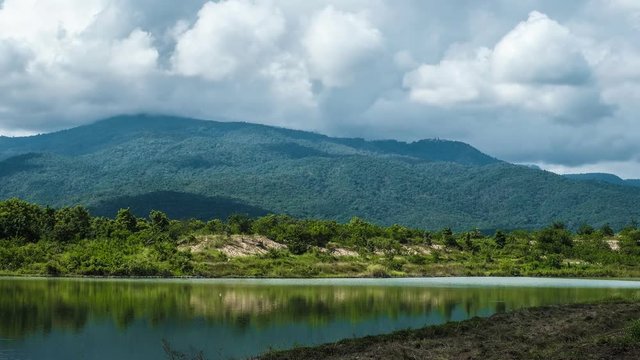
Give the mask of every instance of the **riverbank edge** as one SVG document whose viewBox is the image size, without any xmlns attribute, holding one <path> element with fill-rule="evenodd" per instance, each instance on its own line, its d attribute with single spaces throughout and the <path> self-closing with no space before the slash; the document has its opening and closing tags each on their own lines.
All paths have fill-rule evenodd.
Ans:
<svg viewBox="0 0 640 360">
<path fill-rule="evenodd" d="M 70 274 L 60 275 L 32 274 L 5 272 L 0 272 L 0 279 L 6 278 L 43 279 L 94 279 L 98 280 L 102 279 L 121 280 L 222 280 L 226 279 L 231 280 L 294 280 L 317 279 L 324 279 L 328 280 L 335 279 L 343 280 L 354 279 L 419 279 L 458 278 L 462 277 L 477 278 L 525 278 L 548 279 L 568 279 L 591 280 L 633 281 L 640 281 L 640 277 L 622 277 L 600 276 L 569 276 L 565 274 L 558 274 L 558 276 L 534 276 L 524 275 L 520 276 L 508 275 L 486 275 L 482 274 L 462 275 L 451 274 L 447 275 L 435 275 L 431 276 L 427 275 L 403 276 L 378 277 L 374 276 L 356 276 L 349 274 L 342 276 L 318 276 L 310 277 L 306 276 L 294 277 L 263 277 L 241 276 L 208 277 L 194 276 L 106 276 Z"/>
<path fill-rule="evenodd" d="M 468 320 L 399 331 L 388 334 L 342 340 L 338 342 L 280 351 L 271 351 L 250 359 L 256 360 L 331 359 L 409 359 L 426 358 L 449 359 L 516 359 L 520 358 L 543 359 L 640 359 L 640 299 L 627 299 L 613 298 L 598 302 L 536 307 L 495 314 L 486 318 L 475 317 Z"/>
</svg>

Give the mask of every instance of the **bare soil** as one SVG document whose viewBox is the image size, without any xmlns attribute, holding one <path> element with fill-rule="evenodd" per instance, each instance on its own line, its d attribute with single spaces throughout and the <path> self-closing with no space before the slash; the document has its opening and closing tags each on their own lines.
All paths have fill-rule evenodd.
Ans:
<svg viewBox="0 0 640 360">
<path fill-rule="evenodd" d="M 320 359 L 527 359 L 640 359 L 640 311 L 640 302 L 613 301 L 594 304 L 580 304 L 542 307 L 497 314 L 489 318 L 476 318 L 461 322 L 397 332 L 392 334 L 345 340 L 336 343 L 265 354 L 258 358 L 265 360 L 303 359 L 307 360 Z"/>
<path fill-rule="evenodd" d="M 265 254 L 271 249 L 286 249 L 285 245 L 278 243 L 263 236 L 255 235 L 210 235 L 208 236 L 200 236 L 196 237 L 198 242 L 181 247 L 181 249 L 188 249 L 192 252 L 203 252 L 212 249 L 218 250 L 229 257 L 233 257 L 252 256 Z"/>
</svg>

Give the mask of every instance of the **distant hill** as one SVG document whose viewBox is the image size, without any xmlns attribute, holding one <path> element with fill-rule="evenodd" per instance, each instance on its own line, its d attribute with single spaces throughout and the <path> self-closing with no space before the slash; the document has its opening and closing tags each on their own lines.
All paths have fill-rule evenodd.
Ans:
<svg viewBox="0 0 640 360">
<path fill-rule="evenodd" d="M 614 174 L 604 173 L 581 173 L 579 174 L 566 174 L 563 176 L 574 180 L 599 182 L 619 185 L 626 186 L 631 186 L 640 187 L 640 179 L 623 179 Z"/>
<path fill-rule="evenodd" d="M 166 211 L 173 217 L 196 217 L 205 219 L 240 212 L 256 215 L 270 212 L 345 221 L 355 215 L 382 224 L 398 223 L 431 228 L 453 227 L 459 229 L 477 227 L 481 229 L 539 227 L 560 219 L 573 226 L 586 222 L 596 225 L 608 223 L 618 227 L 640 217 L 640 189 L 599 182 L 578 181 L 544 171 L 511 164 L 493 158 L 462 142 L 439 140 L 423 140 L 411 143 L 330 137 L 313 133 L 247 123 L 206 121 L 163 116 L 140 115 L 115 117 L 89 125 L 49 134 L 18 138 L 0 138 L 0 198 L 20 197 L 30 201 L 53 206 L 83 204 L 90 207 L 94 214 L 112 216 L 119 207 L 130 207 L 141 216 L 153 208 Z"/>
</svg>

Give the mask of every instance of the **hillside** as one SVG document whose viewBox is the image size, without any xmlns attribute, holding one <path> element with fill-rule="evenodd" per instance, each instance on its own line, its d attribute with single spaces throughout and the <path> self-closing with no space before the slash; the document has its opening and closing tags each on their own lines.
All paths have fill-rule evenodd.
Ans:
<svg viewBox="0 0 640 360">
<path fill-rule="evenodd" d="M 159 116 L 141 115 L 116 117 L 85 126 L 49 134 L 20 138 L 0 138 L 0 198 L 19 197 L 34 202 L 55 206 L 82 204 L 89 206 L 94 214 L 112 216 L 119 207 L 129 207 L 140 215 L 146 215 L 150 209 L 157 208 L 176 218 L 199 218 L 224 217 L 235 211 L 256 215 L 274 212 L 303 217 L 327 218 L 345 221 L 355 215 L 382 224 L 398 223 L 429 228 L 453 227 L 458 229 L 477 227 L 482 229 L 528 227 L 539 227 L 560 219 L 573 226 L 586 222 L 596 225 L 607 223 L 619 227 L 640 216 L 640 189 L 603 183 L 576 181 L 547 172 L 506 163 L 489 156 L 464 143 L 444 140 L 424 140 L 412 143 L 328 137 L 312 133 L 245 123 L 206 121 Z"/>
<path fill-rule="evenodd" d="M 623 179 L 613 174 L 605 173 L 581 173 L 579 174 L 565 174 L 564 176 L 571 179 L 575 180 L 586 181 L 599 182 L 619 185 L 628 186 L 633 186 L 640 187 L 640 179 Z"/>
</svg>

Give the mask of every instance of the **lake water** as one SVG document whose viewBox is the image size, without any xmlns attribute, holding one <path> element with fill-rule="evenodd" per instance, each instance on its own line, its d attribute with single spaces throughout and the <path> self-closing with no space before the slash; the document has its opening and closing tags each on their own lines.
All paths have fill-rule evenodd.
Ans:
<svg viewBox="0 0 640 360">
<path fill-rule="evenodd" d="M 592 301 L 612 297 L 640 297 L 640 282 L 629 281 L 578 280 L 514 278 L 346 279 L 298 280 L 113 280 L 0 278 L 0 359 L 163 359 L 162 339 L 168 341 L 175 350 L 186 351 L 193 349 L 202 350 L 208 359 L 242 359 L 274 348 L 278 349 L 335 341 L 339 339 L 391 332 L 397 330 L 466 319 L 531 306 Z"/>
</svg>

